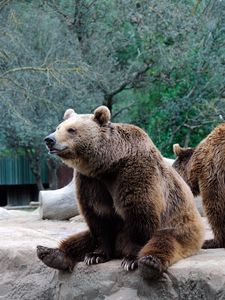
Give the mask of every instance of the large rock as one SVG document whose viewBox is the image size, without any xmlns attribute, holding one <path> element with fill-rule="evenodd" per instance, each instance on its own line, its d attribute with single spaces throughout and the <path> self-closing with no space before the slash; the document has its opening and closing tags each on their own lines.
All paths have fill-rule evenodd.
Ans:
<svg viewBox="0 0 225 300">
<path fill-rule="evenodd" d="M 83 263 L 79 263 L 72 274 L 57 271 L 47 267 L 40 261 L 36 258 L 36 245 L 39 244 L 52 247 L 56 247 L 59 240 L 72 233 L 77 232 L 86 228 L 85 224 L 80 217 L 74 217 L 73 223 L 64 221 L 55 221 L 39 220 L 39 216 L 30 213 L 25 216 L 20 215 L 8 219 L 0 220 L 0 233 L 1 237 L 0 250 L 0 261 L 1 265 L 0 274 L 0 299 L 9 300 L 62 300 L 85 299 L 137 300 L 138 299 L 171 300 L 175 299 L 194 300 L 205 299 L 203 300 L 225 299 L 225 249 L 207 250 L 202 250 L 196 255 L 181 261 L 169 268 L 168 272 L 158 281 L 145 281 L 139 275 L 138 271 L 132 272 L 125 272 L 120 266 L 120 261 L 116 260 L 95 266 L 87 266 Z M 211 232 L 207 229 L 207 237 L 211 236 Z"/>
</svg>

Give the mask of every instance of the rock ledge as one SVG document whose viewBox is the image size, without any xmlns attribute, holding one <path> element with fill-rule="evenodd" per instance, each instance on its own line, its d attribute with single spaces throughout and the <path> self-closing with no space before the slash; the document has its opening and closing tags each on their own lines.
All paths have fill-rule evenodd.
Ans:
<svg viewBox="0 0 225 300">
<path fill-rule="evenodd" d="M 53 247 L 57 245 L 58 240 L 75 231 L 79 231 L 85 228 L 85 224 L 79 220 L 72 223 L 59 221 L 40 221 L 36 215 L 26 214 L 12 218 L 0 220 L 0 230 L 1 234 L 0 255 L 1 268 L 0 273 L 0 299 L 9 300 L 53 300 L 91 299 L 134 300 L 139 299 L 170 300 L 177 299 L 194 300 L 205 299 L 209 300 L 220 299 L 225 299 L 225 249 L 207 250 L 202 250 L 196 255 L 181 261 L 169 268 L 168 272 L 164 274 L 160 280 L 149 282 L 142 279 L 139 275 L 138 271 L 132 272 L 125 272 L 120 266 L 120 261 L 116 260 L 95 266 L 87 266 L 83 263 L 79 263 L 75 268 L 74 272 L 70 274 L 58 271 L 48 268 L 39 261 L 36 256 L 36 245 L 40 244 Z"/>
</svg>

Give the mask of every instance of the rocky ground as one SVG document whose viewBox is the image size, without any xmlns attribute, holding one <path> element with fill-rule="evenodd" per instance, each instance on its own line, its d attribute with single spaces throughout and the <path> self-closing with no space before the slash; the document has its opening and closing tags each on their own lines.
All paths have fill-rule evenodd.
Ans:
<svg viewBox="0 0 225 300">
<path fill-rule="evenodd" d="M 169 268 L 168 272 L 164 274 L 162 278 L 156 282 L 147 282 L 140 277 L 137 271 L 128 273 L 120 268 L 120 261 L 113 261 L 95 266 L 87 266 L 82 263 L 78 264 L 73 273 L 69 274 L 48 268 L 39 261 L 36 256 L 36 248 L 38 244 L 55 247 L 57 245 L 57 241 L 72 233 L 84 229 L 85 225 L 80 217 L 75 217 L 74 221 L 54 221 L 40 220 L 37 213 L 33 213 L 13 211 L 7 211 L 0 209 L 0 290 L 0 299 L 9 300 L 45 300 L 102 299 L 128 300 L 145 299 L 163 300 L 196 299 L 220 300 L 225 299 L 225 249 L 207 250 L 202 250 L 196 255 L 181 261 Z M 207 226 L 207 236 L 211 235 Z"/>
</svg>

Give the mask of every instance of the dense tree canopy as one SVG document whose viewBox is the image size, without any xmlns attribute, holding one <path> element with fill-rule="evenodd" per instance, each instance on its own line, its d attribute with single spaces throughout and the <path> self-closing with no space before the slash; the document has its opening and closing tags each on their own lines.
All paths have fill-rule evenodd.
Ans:
<svg viewBox="0 0 225 300">
<path fill-rule="evenodd" d="M 0 109 L 1 115 L 0 126 L 1 154 L 15 151 L 28 154 L 38 182 L 40 158 L 46 155 L 42 140 L 45 135 L 55 127 L 66 108 L 73 107 L 79 112 L 90 112 L 98 105 L 105 104 L 110 108 L 115 121 L 135 123 L 146 130 L 164 155 L 172 156 L 172 143 L 178 142 L 184 145 L 195 145 L 219 122 L 224 121 L 225 93 L 224 77 L 225 69 L 224 43 L 225 37 L 225 2 L 217 0 L 202 1 L 146 0 L 69 0 L 1 1 L 0 6 Z"/>
</svg>

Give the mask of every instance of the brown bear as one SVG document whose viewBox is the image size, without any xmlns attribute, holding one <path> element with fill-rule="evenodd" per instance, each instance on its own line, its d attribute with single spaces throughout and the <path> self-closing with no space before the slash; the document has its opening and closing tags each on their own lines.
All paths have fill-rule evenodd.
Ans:
<svg viewBox="0 0 225 300">
<path fill-rule="evenodd" d="M 94 114 L 83 115 L 77 114 L 70 109 L 65 112 L 64 121 L 57 127 L 56 131 L 45 138 L 46 144 L 50 153 L 58 155 L 65 163 L 76 169 L 77 198 L 79 203 L 80 210 L 85 219 L 89 230 L 71 236 L 60 242 L 58 249 L 37 246 L 38 257 L 47 265 L 56 269 L 71 270 L 77 262 L 84 260 L 88 265 L 102 263 L 114 258 L 123 258 L 122 267 L 126 270 L 133 270 L 138 267 L 143 276 L 149 278 L 157 278 L 172 264 L 183 258 L 194 254 L 201 248 L 204 238 L 203 224 L 194 203 L 193 196 L 189 187 L 175 170 L 165 163 L 160 153 L 146 133 L 141 129 L 133 125 L 110 123 L 110 112 L 107 107 L 101 106 L 95 110 Z"/>
<path fill-rule="evenodd" d="M 225 123 L 215 128 L 196 148 L 181 148 L 178 143 L 173 146 L 174 152 L 177 156 L 173 166 L 189 185 L 194 195 L 196 196 L 200 194 L 202 198 L 203 205 L 205 212 L 214 234 L 214 239 L 206 240 L 203 245 L 203 248 L 216 248 L 225 247 Z"/>
</svg>

